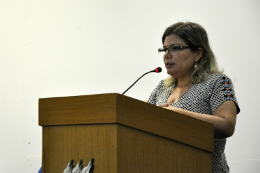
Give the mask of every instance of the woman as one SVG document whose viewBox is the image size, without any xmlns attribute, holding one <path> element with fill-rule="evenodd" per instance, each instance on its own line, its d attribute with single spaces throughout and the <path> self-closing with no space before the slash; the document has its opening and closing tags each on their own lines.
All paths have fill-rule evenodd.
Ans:
<svg viewBox="0 0 260 173">
<path fill-rule="evenodd" d="M 154 91 L 151 94 L 148 100 L 149 103 L 202 120 L 214 124 L 214 151 L 212 157 L 212 173 L 220 172 L 222 173 L 229 172 L 229 169 L 224 152 L 226 140 L 229 137 L 233 135 L 236 122 L 236 116 L 240 111 L 230 79 L 219 71 L 215 59 L 214 55 L 210 48 L 206 31 L 199 25 L 195 23 L 187 22 L 188 23 L 179 22 L 167 28 L 164 33 L 162 39 L 163 47 L 157 50 L 163 57 L 163 58 L 167 72 L 170 76 L 166 79 L 161 81 Z"/>
</svg>

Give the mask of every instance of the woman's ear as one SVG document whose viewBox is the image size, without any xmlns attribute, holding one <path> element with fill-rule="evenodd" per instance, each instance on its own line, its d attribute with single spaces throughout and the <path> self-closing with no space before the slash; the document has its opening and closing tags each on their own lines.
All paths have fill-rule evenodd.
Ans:
<svg viewBox="0 0 260 173">
<path fill-rule="evenodd" d="M 204 52 L 202 48 L 198 48 L 196 52 L 195 61 L 201 60 L 200 59 L 203 55 Z"/>
</svg>

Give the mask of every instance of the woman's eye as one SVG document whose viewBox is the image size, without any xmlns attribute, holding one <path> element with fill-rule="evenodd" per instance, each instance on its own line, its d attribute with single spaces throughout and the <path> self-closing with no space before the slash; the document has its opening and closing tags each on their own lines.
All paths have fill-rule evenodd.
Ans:
<svg viewBox="0 0 260 173">
<path fill-rule="evenodd" d="M 176 51 L 180 50 L 180 47 L 172 47 L 173 52 L 174 51 Z"/>
</svg>

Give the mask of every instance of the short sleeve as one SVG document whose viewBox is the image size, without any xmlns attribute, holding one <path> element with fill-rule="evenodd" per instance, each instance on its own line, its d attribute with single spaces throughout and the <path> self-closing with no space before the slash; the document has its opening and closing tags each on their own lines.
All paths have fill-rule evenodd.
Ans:
<svg viewBox="0 0 260 173">
<path fill-rule="evenodd" d="M 157 94 L 160 89 L 162 89 L 163 85 L 163 80 L 161 80 L 157 86 L 152 93 L 151 93 L 147 102 L 151 104 L 156 105 L 156 100 Z"/>
<path fill-rule="evenodd" d="M 236 100 L 235 92 L 233 87 L 232 82 L 227 76 L 221 74 L 217 75 L 213 85 L 212 91 L 210 99 L 210 106 L 213 114 L 216 110 L 223 102 L 228 101 L 234 101 L 235 104 L 237 109 L 237 115 L 240 111 L 240 110 L 237 99 Z"/>
</svg>

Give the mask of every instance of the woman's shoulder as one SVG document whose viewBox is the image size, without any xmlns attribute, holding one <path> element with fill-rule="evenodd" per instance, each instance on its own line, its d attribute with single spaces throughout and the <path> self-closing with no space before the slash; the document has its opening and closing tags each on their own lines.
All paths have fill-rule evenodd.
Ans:
<svg viewBox="0 0 260 173">
<path fill-rule="evenodd" d="M 161 80 L 160 80 L 156 88 L 157 89 L 163 89 L 165 85 L 165 80 L 163 79 Z"/>
<path fill-rule="evenodd" d="M 207 81 L 211 83 L 213 83 L 219 81 L 227 81 L 231 83 L 231 82 L 230 78 L 226 75 L 221 73 L 216 73 L 209 75 L 209 76 Z"/>
<path fill-rule="evenodd" d="M 158 84 L 154 90 L 154 92 L 162 92 L 166 90 L 172 89 L 175 85 L 176 84 L 172 84 L 168 85 L 167 82 L 170 83 L 172 82 L 168 80 L 170 79 L 168 78 L 160 80 Z"/>
<path fill-rule="evenodd" d="M 217 79 L 225 77 L 227 77 L 225 74 L 221 73 L 216 73 L 209 75 L 209 79 Z"/>
<path fill-rule="evenodd" d="M 220 85 L 221 85 L 225 83 L 226 81 L 227 83 L 232 85 L 232 81 L 229 78 L 229 77 L 224 74 L 220 73 L 213 73 L 215 74 L 210 74 L 207 79 L 207 80 L 196 85 L 202 87 L 205 89 L 207 88 L 210 89 L 215 88 L 216 84 L 217 86 Z"/>
</svg>

